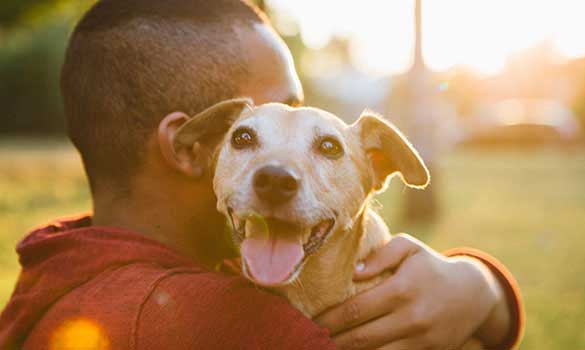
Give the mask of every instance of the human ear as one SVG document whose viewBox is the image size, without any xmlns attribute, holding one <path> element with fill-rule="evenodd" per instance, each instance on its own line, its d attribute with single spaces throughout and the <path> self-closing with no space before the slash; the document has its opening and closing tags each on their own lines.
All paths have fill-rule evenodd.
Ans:
<svg viewBox="0 0 585 350">
<path fill-rule="evenodd" d="M 190 118 L 183 113 L 172 113 L 165 117 L 159 126 L 159 143 L 161 147 L 161 152 L 168 163 L 177 170 L 188 176 L 196 178 L 203 176 L 210 166 L 213 153 L 233 123 L 245 108 L 252 108 L 253 103 L 250 99 L 238 98 L 224 101 L 212 106 L 195 116 Z"/>
</svg>

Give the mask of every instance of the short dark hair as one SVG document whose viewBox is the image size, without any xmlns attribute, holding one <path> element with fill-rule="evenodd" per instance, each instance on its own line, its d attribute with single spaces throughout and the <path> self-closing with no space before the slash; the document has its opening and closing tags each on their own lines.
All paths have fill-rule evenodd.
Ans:
<svg viewBox="0 0 585 350">
<path fill-rule="evenodd" d="M 140 166 L 146 142 L 156 129 L 160 120 L 173 111 L 180 111 L 193 115 L 222 100 L 236 97 L 240 86 L 248 74 L 244 51 L 233 26 L 267 22 L 251 4 L 235 0 L 100 0 L 84 15 L 71 36 L 62 70 L 61 87 L 69 137 L 80 153 L 93 190 L 97 178 L 117 182 L 124 181 Z"/>
</svg>

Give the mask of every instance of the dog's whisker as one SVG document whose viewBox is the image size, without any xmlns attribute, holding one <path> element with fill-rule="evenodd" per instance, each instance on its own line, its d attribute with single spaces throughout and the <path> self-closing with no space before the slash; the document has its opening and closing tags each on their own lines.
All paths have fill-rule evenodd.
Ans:
<svg viewBox="0 0 585 350">
<path fill-rule="evenodd" d="M 299 278 L 298 278 L 293 281 L 293 284 L 297 286 L 301 293 L 301 295 L 303 298 L 306 294 L 304 286 L 301 279 Z"/>
<path fill-rule="evenodd" d="M 232 227 L 232 239 L 239 248 L 244 262 L 242 268 L 245 277 L 253 281 L 255 288 L 285 295 L 293 305 L 308 315 L 336 304 L 359 291 L 369 288 L 378 281 L 356 282 L 352 279 L 355 263 L 390 240 L 390 233 L 380 215 L 375 212 L 383 207 L 373 196 L 385 190 L 394 174 L 399 173 L 403 183 L 409 187 L 423 189 L 430 180 L 428 170 L 414 148 L 394 126 L 374 113 L 365 111 L 354 124 L 349 125 L 328 112 L 313 108 L 295 108 L 276 103 L 250 107 L 242 118 L 229 119 L 229 127 L 222 131 L 226 134 L 225 141 L 218 146 L 213 169 L 213 186 L 221 212 L 229 217 Z M 233 105 L 236 111 L 240 111 L 241 100 L 226 101 L 222 106 Z M 188 136 L 199 131 L 184 129 Z M 399 167 L 378 166 L 389 162 Z M 282 142 L 292 137 L 295 142 Z"/>
</svg>

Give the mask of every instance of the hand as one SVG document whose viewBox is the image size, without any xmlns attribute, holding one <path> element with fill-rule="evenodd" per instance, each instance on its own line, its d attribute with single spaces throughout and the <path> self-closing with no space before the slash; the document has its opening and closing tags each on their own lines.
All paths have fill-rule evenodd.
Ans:
<svg viewBox="0 0 585 350">
<path fill-rule="evenodd" d="M 509 315 L 501 288 L 488 269 L 479 262 L 470 258 L 446 258 L 419 241 L 407 235 L 398 235 L 367 259 L 363 269 L 356 271 L 354 280 L 364 280 L 374 277 L 384 271 L 394 271 L 393 275 L 375 287 L 319 315 L 315 320 L 321 326 L 329 328 L 335 342 L 340 349 L 382 349 L 387 350 L 410 349 L 459 349 L 476 333 L 488 344 L 497 344 L 505 336 L 509 326 Z"/>
</svg>

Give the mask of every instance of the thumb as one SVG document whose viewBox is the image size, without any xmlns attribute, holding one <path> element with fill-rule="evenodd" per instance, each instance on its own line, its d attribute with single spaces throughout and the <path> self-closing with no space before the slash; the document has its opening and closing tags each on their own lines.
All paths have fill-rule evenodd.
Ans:
<svg viewBox="0 0 585 350">
<path fill-rule="evenodd" d="M 404 234 L 400 234 L 392 238 L 389 243 L 375 251 L 364 260 L 357 262 L 354 273 L 354 280 L 358 281 L 372 278 L 387 270 L 396 270 L 407 257 L 414 254 L 419 251 L 420 247 L 415 239 L 408 235 Z"/>
</svg>

